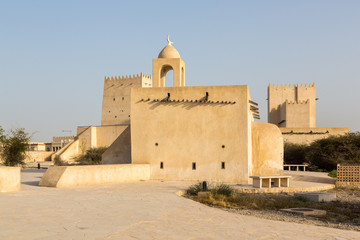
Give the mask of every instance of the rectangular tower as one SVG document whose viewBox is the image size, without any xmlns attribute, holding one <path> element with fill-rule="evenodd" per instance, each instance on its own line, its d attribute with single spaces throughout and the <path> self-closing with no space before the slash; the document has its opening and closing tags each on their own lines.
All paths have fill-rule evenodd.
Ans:
<svg viewBox="0 0 360 240">
<path fill-rule="evenodd" d="M 304 85 L 303 84 L 279 86 L 271 85 L 271 83 L 268 87 L 268 122 L 277 125 L 278 127 L 297 128 L 315 128 L 316 122 L 316 88 L 315 83 L 309 85 L 308 84 Z"/>
<path fill-rule="evenodd" d="M 102 109 L 101 125 L 124 125 L 130 124 L 130 93 L 131 88 L 152 87 L 152 80 L 151 76 L 145 75 L 143 73 L 131 76 L 111 77 L 105 77 L 104 84 L 103 100 Z"/>
</svg>

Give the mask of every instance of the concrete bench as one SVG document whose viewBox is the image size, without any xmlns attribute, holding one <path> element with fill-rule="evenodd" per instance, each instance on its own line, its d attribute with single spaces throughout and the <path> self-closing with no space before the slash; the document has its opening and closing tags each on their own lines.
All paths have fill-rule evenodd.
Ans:
<svg viewBox="0 0 360 240">
<path fill-rule="evenodd" d="M 284 170 L 286 170 L 291 171 L 293 167 L 294 168 L 295 168 L 296 171 L 300 171 L 298 170 L 302 169 L 302 171 L 306 171 L 306 169 L 308 166 L 308 164 L 284 164 L 283 167 L 284 165 Z"/>
<path fill-rule="evenodd" d="M 291 177 L 292 176 L 284 176 L 280 175 L 282 176 L 250 176 L 250 178 L 253 178 L 253 187 L 258 188 L 262 188 L 262 187 L 266 188 L 279 187 L 289 187 L 289 181 Z"/>
</svg>

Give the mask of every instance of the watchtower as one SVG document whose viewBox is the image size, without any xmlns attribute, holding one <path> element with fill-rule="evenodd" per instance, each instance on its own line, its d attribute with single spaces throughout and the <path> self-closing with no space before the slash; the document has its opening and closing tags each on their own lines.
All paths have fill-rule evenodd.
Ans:
<svg viewBox="0 0 360 240">
<path fill-rule="evenodd" d="M 298 84 L 281 86 L 277 85 L 277 86 L 269 84 L 268 89 L 268 122 L 277 125 L 278 127 L 295 128 L 315 128 L 316 122 L 316 88 L 315 83 L 311 84 L 301 85 Z"/>
<path fill-rule="evenodd" d="M 152 80 L 151 76 L 145 75 L 142 73 L 135 75 L 131 76 L 131 75 L 111 77 L 105 77 L 104 84 L 103 100 L 102 109 L 101 125 L 113 125 L 130 124 L 130 96 L 131 88 L 148 87 L 152 87 Z"/>
</svg>

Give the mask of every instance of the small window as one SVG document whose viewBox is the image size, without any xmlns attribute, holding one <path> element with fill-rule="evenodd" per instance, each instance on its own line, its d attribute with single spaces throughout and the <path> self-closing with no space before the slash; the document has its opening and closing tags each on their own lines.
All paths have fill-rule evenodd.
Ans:
<svg viewBox="0 0 360 240">
<path fill-rule="evenodd" d="M 221 162 L 221 169 L 225 169 L 225 162 Z"/>
<path fill-rule="evenodd" d="M 193 162 L 192 165 L 192 170 L 196 170 L 196 162 Z"/>
<path fill-rule="evenodd" d="M 124 100 L 124 97 L 122 97 L 122 100 Z"/>
<path fill-rule="evenodd" d="M 222 148 L 225 148 L 225 145 L 222 145 Z"/>
<path fill-rule="evenodd" d="M 160 162 L 160 169 L 163 169 L 164 167 L 163 162 Z"/>
<path fill-rule="evenodd" d="M 155 146 L 158 146 L 158 143 L 156 141 Z"/>
<path fill-rule="evenodd" d="M 113 98 L 113 101 L 115 101 L 115 98 Z"/>
<path fill-rule="evenodd" d="M 117 118 L 117 116 L 114 117 Z"/>
</svg>

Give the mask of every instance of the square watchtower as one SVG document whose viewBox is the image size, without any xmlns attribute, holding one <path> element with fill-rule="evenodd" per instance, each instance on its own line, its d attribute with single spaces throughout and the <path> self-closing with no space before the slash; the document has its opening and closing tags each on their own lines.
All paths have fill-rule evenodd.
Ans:
<svg viewBox="0 0 360 240">
<path fill-rule="evenodd" d="M 301 85 L 298 84 L 281 86 L 277 85 L 277 86 L 269 84 L 268 89 L 268 122 L 277 125 L 278 127 L 295 128 L 315 128 L 316 122 L 316 87 L 314 82 L 313 84 L 309 84 Z"/>
</svg>

